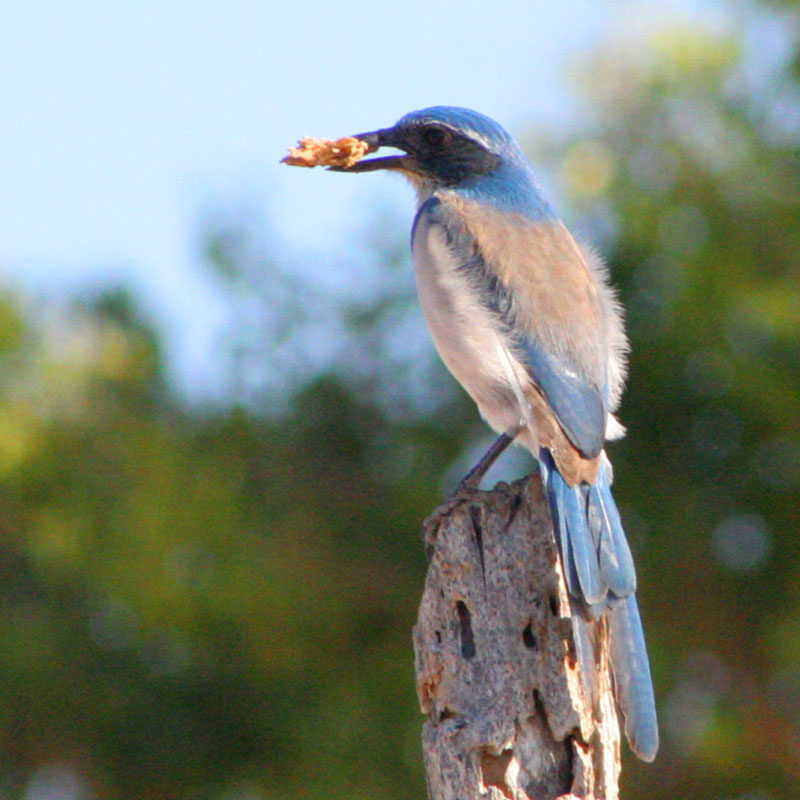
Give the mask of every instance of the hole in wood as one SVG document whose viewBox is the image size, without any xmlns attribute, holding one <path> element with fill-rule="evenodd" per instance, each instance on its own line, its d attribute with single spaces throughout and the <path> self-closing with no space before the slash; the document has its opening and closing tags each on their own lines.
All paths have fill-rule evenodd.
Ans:
<svg viewBox="0 0 800 800">
<path fill-rule="evenodd" d="M 481 775 L 482 781 L 485 787 L 494 787 L 502 792 L 503 796 L 510 799 L 514 796 L 510 788 L 506 782 L 506 772 L 514 754 L 514 750 L 508 749 L 497 755 L 486 752 L 482 753 L 481 764 Z"/>
<path fill-rule="evenodd" d="M 475 656 L 476 650 L 471 622 L 471 614 L 464 601 L 458 601 L 456 605 L 459 620 L 459 624 L 461 644 L 461 652 L 463 657 L 468 660 Z"/>
<path fill-rule="evenodd" d="M 554 595 L 549 595 L 549 605 L 552 616 L 556 617 L 560 617 L 559 609 L 559 605 L 558 598 Z"/>
<path fill-rule="evenodd" d="M 538 648 L 538 643 L 534 634 L 533 634 L 531 622 L 530 621 L 524 629 L 522 636 L 525 647 L 531 650 L 536 651 Z"/>
</svg>

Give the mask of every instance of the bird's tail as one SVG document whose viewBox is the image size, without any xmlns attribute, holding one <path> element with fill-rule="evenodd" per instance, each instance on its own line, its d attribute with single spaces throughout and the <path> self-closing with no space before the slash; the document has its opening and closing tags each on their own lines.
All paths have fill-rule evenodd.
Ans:
<svg viewBox="0 0 800 800">
<path fill-rule="evenodd" d="M 570 487 L 558 470 L 549 451 L 544 448 L 540 454 L 540 467 L 545 485 L 568 590 L 572 598 L 576 651 L 583 672 L 591 677 L 595 669 L 593 653 L 587 630 L 586 617 L 595 618 L 606 612 L 609 623 L 610 655 L 614 673 L 616 697 L 625 720 L 625 732 L 633 752 L 643 761 L 653 761 L 658 748 L 658 732 L 653 689 L 643 630 L 635 597 L 636 579 L 634 565 L 615 502 L 611 494 L 611 467 L 604 457 L 595 483 Z"/>
</svg>

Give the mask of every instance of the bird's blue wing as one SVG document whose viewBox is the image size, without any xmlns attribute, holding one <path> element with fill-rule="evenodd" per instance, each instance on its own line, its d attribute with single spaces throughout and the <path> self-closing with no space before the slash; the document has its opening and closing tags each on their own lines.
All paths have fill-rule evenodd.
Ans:
<svg viewBox="0 0 800 800">
<path fill-rule="evenodd" d="M 521 347 L 525 357 L 525 363 L 533 380 L 542 391 L 571 443 L 586 456 L 593 457 L 599 454 L 604 446 L 607 415 L 607 410 L 602 391 L 582 376 L 575 366 L 546 352 L 536 341 L 529 337 L 522 342 Z"/>
</svg>

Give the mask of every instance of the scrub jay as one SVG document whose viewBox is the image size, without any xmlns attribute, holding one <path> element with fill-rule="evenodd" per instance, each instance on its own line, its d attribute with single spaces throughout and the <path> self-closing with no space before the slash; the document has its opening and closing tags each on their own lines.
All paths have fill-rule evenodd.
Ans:
<svg viewBox="0 0 800 800">
<path fill-rule="evenodd" d="M 624 384 L 627 346 L 620 307 L 599 256 L 579 246 L 545 200 L 517 143 L 500 125 L 480 113 L 457 107 L 433 107 L 407 114 L 392 127 L 356 136 L 373 152 L 382 147 L 398 148 L 403 154 L 367 159 L 336 171 L 361 172 L 385 169 L 401 172 L 414 184 L 419 200 L 411 238 L 418 292 L 422 308 L 440 356 L 500 438 L 461 485 L 474 488 L 494 460 L 513 439 L 526 446 L 539 461 L 573 610 L 577 655 L 584 671 L 595 670 L 586 621 L 606 614 L 617 700 L 624 716 L 626 735 L 633 751 L 644 761 L 652 761 L 659 746 L 654 697 L 643 631 L 635 597 L 636 579 L 632 557 L 611 492 L 612 470 L 603 443 L 625 432 L 614 415 Z"/>
</svg>

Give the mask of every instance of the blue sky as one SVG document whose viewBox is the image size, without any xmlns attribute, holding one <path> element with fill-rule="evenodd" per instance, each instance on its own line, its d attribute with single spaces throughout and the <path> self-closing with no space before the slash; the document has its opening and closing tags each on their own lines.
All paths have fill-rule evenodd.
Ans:
<svg viewBox="0 0 800 800">
<path fill-rule="evenodd" d="M 0 28 L 0 105 L 5 111 L 0 137 L 0 260 L 9 281 L 59 294 L 121 278 L 138 290 L 166 328 L 180 379 L 187 384 L 208 379 L 215 335 L 222 313 L 197 263 L 197 221 L 205 207 L 228 200 L 262 201 L 285 248 L 342 250 L 363 206 L 385 191 L 392 203 L 411 205 L 411 193 L 388 176 L 374 176 L 369 183 L 316 171 L 292 170 L 277 164 L 285 149 L 302 135 L 336 136 L 387 125 L 409 110 L 434 104 L 466 105 L 493 116 L 519 134 L 536 121 L 550 124 L 574 111 L 563 77 L 564 65 L 602 38 L 634 9 L 666 15 L 663 4 L 560 0 L 558 4 L 511 0 L 494 3 L 412 0 L 396 6 L 364 1 L 286 3 L 250 0 L 107 3 L 97 0 L 33 1 L 7 5 Z M 674 0 L 670 6 L 692 15 L 704 4 Z M 308 239 L 309 220 L 313 220 L 314 242 Z"/>
</svg>

